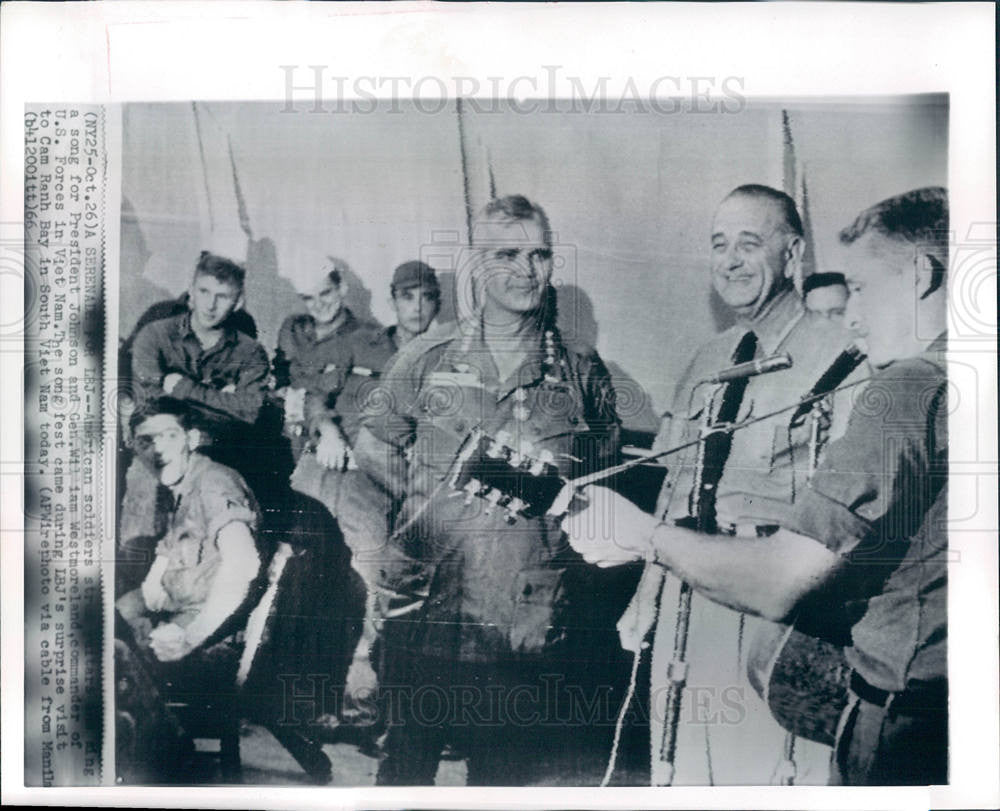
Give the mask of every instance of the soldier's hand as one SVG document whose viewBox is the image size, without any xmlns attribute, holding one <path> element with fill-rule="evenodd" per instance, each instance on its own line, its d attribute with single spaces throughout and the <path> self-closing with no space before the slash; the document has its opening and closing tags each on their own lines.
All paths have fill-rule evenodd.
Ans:
<svg viewBox="0 0 1000 811">
<path fill-rule="evenodd" d="M 652 554 L 651 536 L 656 524 L 655 519 L 622 496 L 606 488 L 591 485 L 582 491 L 587 503 L 581 510 L 568 514 L 562 524 L 571 545 L 588 562 L 603 567 L 619 565 L 641 559 Z"/>
<path fill-rule="evenodd" d="M 285 391 L 284 400 L 285 418 L 286 422 L 291 423 L 301 422 L 304 420 L 306 389 L 302 388 L 294 388 L 288 387 Z"/>
<path fill-rule="evenodd" d="M 158 626 L 150 632 L 150 642 L 153 653 L 160 661 L 175 661 L 190 653 L 191 647 L 187 640 L 184 629 L 173 623 L 165 623 Z"/>
<path fill-rule="evenodd" d="M 164 377 L 162 385 L 163 391 L 168 395 L 172 394 L 173 390 L 176 386 L 185 376 L 176 372 L 171 372 Z"/>
<path fill-rule="evenodd" d="M 163 587 L 159 572 L 154 572 L 155 576 L 147 576 L 141 585 L 141 592 L 145 603 L 148 609 L 154 612 L 162 610 L 167 600 L 167 595 Z"/>
<path fill-rule="evenodd" d="M 316 459 L 322 465 L 330 469 L 342 470 L 345 464 L 348 448 L 338 429 L 334 427 L 322 431 L 316 450 Z"/>
</svg>

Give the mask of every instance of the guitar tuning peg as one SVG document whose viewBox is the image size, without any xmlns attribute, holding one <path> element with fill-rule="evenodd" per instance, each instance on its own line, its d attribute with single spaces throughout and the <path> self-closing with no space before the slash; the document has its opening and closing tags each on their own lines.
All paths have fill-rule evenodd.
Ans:
<svg viewBox="0 0 1000 811">
<path fill-rule="evenodd" d="M 502 494 L 494 488 L 490 488 L 484 497 L 486 504 L 484 511 L 484 515 L 489 515 L 494 507 L 496 507 L 500 499 Z"/>
<path fill-rule="evenodd" d="M 507 507 L 508 513 L 516 514 L 528 507 L 526 502 L 517 497 L 513 497 Z"/>
<path fill-rule="evenodd" d="M 500 430 L 492 440 L 486 452 L 487 458 L 505 458 L 510 451 L 509 445 L 511 440 L 511 436 L 509 432 Z"/>
<path fill-rule="evenodd" d="M 482 488 L 481 482 L 477 479 L 473 478 L 468 481 L 463 489 L 467 493 L 464 503 L 467 505 L 471 504 L 474 498 Z"/>
<path fill-rule="evenodd" d="M 538 455 L 530 469 L 530 473 L 535 476 L 542 476 L 545 471 L 545 466 L 553 463 L 555 458 L 552 452 L 547 449 L 543 449 Z"/>
</svg>

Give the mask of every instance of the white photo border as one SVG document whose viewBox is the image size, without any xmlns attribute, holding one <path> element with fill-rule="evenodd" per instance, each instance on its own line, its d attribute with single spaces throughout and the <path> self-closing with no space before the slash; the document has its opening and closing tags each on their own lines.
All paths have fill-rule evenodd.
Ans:
<svg viewBox="0 0 1000 811">
<path fill-rule="evenodd" d="M 452 88 L 456 77 L 477 77 L 486 88 L 491 77 L 535 77 L 516 85 L 522 98 L 561 96 L 569 88 L 549 83 L 553 64 L 588 87 L 607 75 L 609 95 L 622 92 L 629 77 L 644 88 L 658 77 L 742 77 L 747 98 L 825 98 L 940 92 L 950 95 L 949 178 L 952 229 L 960 241 L 978 224 L 995 234 L 995 17 L 991 3 L 538 4 L 181 2 L 7 3 L 2 6 L 2 67 L 0 240 L 23 240 L 23 112 L 25 103 L 284 99 L 286 65 L 325 65 L 333 75 L 440 77 Z M 524 807 L 935 808 L 996 806 L 1000 752 L 997 725 L 997 548 L 995 532 L 961 539 L 962 559 L 975 565 L 952 567 L 949 600 L 952 714 L 950 787 L 857 789 L 807 787 L 626 789 L 304 789 L 255 787 L 32 789 L 23 788 L 23 642 L 23 537 L 18 533 L 24 493 L 3 475 L 3 793 L 7 803 L 200 807 Z M 7 346 L 0 354 L 4 398 L 0 468 L 13 475 L 23 463 L 23 399 L 15 382 L 23 377 L 23 358 Z M 989 393 L 983 403 L 963 401 L 952 416 L 951 431 L 979 430 L 981 461 L 972 474 L 996 477 L 996 399 Z M 2 325 L 21 319 L 21 280 L 2 278 Z M 978 367 L 981 392 L 996 392 L 995 343 L 994 353 L 970 352 L 961 359 Z M 997 527 L 996 501 L 982 505 L 984 526 Z M 977 292 L 995 298 L 995 273 Z M 299 101 L 312 98 L 309 89 L 295 92 Z M 427 98 L 440 86 L 426 81 Z M 968 304 L 954 295 L 953 308 Z"/>
</svg>

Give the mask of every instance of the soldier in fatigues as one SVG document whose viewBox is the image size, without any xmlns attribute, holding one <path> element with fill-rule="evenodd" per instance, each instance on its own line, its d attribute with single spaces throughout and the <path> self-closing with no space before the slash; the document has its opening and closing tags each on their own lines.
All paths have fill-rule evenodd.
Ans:
<svg viewBox="0 0 1000 811">
<path fill-rule="evenodd" d="M 791 282 L 804 250 L 803 228 L 792 199 L 765 186 L 742 186 L 733 191 L 718 207 L 711 233 L 711 278 L 714 289 L 737 316 L 737 323 L 699 348 L 677 386 L 671 407 L 654 446 L 664 450 L 696 439 L 708 408 L 712 421 L 735 421 L 762 416 L 807 394 L 849 344 L 849 333 L 827 319 L 806 312 Z M 671 776 L 662 750 L 667 681 L 673 654 L 680 580 L 655 566 L 648 567 L 620 627 L 624 646 L 635 651 L 654 623 L 651 697 L 652 775 L 654 784 L 700 785 L 761 784 L 779 781 L 790 764 L 783 764 L 784 733 L 746 679 L 747 664 L 769 658 L 763 650 L 781 634 L 778 628 L 693 595 L 687 656 L 689 666 Z M 708 532 L 751 539 L 770 532 L 787 517 L 808 479 L 810 427 L 807 420 L 792 426 L 789 411 L 726 436 L 718 435 L 704 442 L 704 469 L 696 472 L 697 447 L 666 458 L 668 473 L 659 496 L 657 514 L 663 521 L 701 524 Z M 791 368 L 719 386 L 703 382 L 719 369 L 783 352 L 794 359 Z M 821 745 L 802 740 L 796 747 L 797 784 L 825 784 L 828 753 Z M 849 397 L 840 395 L 832 411 L 839 432 L 849 411 Z"/>
<path fill-rule="evenodd" d="M 609 374 L 594 350 L 564 346 L 555 327 L 550 233 L 544 211 L 521 196 L 491 201 L 477 222 L 466 294 L 471 309 L 452 330 L 420 336 L 403 348 L 385 377 L 387 411 L 374 411 L 365 422 L 375 436 L 398 451 L 396 483 L 405 482 L 405 497 L 395 532 L 383 556 L 380 583 L 386 602 L 384 695 L 390 708 L 379 785 L 432 784 L 446 743 L 456 745 L 468 756 L 468 784 L 518 785 L 534 782 L 552 773 L 549 759 L 566 749 L 570 719 L 555 718 L 551 690 L 585 676 L 579 645 L 597 635 L 587 615 L 597 601 L 587 586 L 588 566 L 567 547 L 557 519 L 547 515 L 527 517 L 510 506 L 449 488 L 448 472 L 470 434 L 478 429 L 535 465 L 547 464 L 564 473 L 611 464 L 617 453 L 619 426 Z M 562 734 L 562 748 L 551 745 L 553 734 Z"/>
<path fill-rule="evenodd" d="M 377 604 L 374 587 L 380 550 L 385 546 L 393 498 L 365 468 L 384 466 L 384 452 L 370 443 L 356 454 L 362 417 L 369 398 L 379 390 L 381 374 L 400 347 L 429 329 L 440 308 L 440 290 L 433 267 L 418 261 L 405 262 L 395 269 L 389 293 L 398 323 L 386 328 L 359 321 L 344 303 L 346 288 L 338 261 L 330 260 L 300 282 L 300 294 L 308 312 L 289 316 L 281 327 L 274 363 L 275 381 L 285 400 L 285 425 L 300 456 L 291 483 L 297 491 L 321 502 L 335 519 L 351 553 L 351 565 L 363 581 L 366 593 L 361 635 L 348 672 L 342 717 L 373 734 L 378 728 L 374 700 L 376 677 L 369 660 L 376 638 Z"/>
</svg>

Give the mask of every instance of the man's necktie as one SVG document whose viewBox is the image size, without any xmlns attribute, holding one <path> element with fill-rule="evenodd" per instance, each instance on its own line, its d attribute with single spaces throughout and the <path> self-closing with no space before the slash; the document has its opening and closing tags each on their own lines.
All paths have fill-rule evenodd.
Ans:
<svg viewBox="0 0 1000 811">
<path fill-rule="evenodd" d="M 732 446 L 732 433 L 711 433 L 704 441 L 703 465 L 700 490 L 697 494 L 697 523 L 700 531 L 713 532 L 717 531 L 715 502 L 717 488 Z M 736 420 L 749 380 L 748 376 L 729 381 L 723 391 L 718 409 L 713 422 L 718 423 L 730 423 Z M 754 358 L 758 344 L 757 337 L 753 331 L 748 331 L 741 339 L 733 354 L 732 361 L 734 365 L 748 362 Z"/>
</svg>

